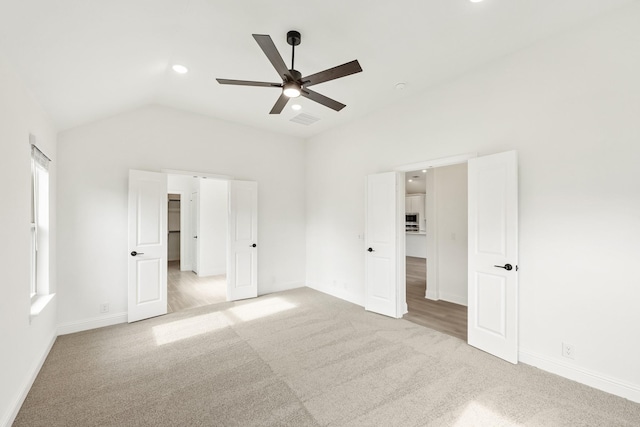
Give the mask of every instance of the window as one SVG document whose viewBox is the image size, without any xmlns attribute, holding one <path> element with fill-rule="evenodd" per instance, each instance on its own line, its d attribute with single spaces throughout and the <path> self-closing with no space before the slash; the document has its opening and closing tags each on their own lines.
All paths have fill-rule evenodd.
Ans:
<svg viewBox="0 0 640 427">
<path fill-rule="evenodd" d="M 32 302 L 40 295 L 45 295 L 49 293 L 49 175 L 48 171 L 50 159 L 39 150 L 32 142 L 31 149 L 31 268 L 30 291 Z"/>
</svg>

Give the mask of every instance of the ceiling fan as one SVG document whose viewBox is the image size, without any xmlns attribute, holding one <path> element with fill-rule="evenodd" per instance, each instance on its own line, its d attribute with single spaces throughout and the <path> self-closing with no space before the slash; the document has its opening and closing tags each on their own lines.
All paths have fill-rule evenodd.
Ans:
<svg viewBox="0 0 640 427">
<path fill-rule="evenodd" d="M 290 98 L 301 96 L 319 103 L 336 111 L 340 111 L 346 105 L 308 89 L 311 86 L 357 73 L 363 71 L 357 60 L 352 61 L 314 74 L 304 77 L 299 71 L 294 68 L 295 52 L 295 47 L 301 43 L 301 34 L 297 31 L 288 31 L 287 36 L 287 43 L 292 46 L 291 69 L 288 69 L 269 35 L 253 34 L 254 38 L 282 79 L 282 83 L 275 83 L 251 81 L 222 79 L 215 79 L 221 84 L 282 88 L 282 92 L 269 114 L 280 114 Z"/>
</svg>

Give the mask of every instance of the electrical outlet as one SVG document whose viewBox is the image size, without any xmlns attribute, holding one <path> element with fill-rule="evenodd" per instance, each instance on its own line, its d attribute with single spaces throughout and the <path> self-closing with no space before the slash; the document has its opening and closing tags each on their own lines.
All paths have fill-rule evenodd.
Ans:
<svg viewBox="0 0 640 427">
<path fill-rule="evenodd" d="M 105 313 L 109 312 L 109 303 L 104 303 L 100 304 L 100 313 Z"/>
<path fill-rule="evenodd" d="M 572 344 L 564 343 L 563 341 L 562 346 L 562 356 L 567 358 L 574 359 L 575 359 L 575 349 L 573 345 Z"/>
</svg>

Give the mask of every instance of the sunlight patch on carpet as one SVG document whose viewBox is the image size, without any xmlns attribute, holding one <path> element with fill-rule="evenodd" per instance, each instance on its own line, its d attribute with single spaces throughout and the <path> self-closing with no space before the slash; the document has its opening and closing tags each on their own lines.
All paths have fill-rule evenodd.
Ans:
<svg viewBox="0 0 640 427">
<path fill-rule="evenodd" d="M 227 312 L 242 321 L 251 321 L 292 309 L 298 306 L 280 297 L 265 299 L 251 302 L 228 309 Z"/>
<path fill-rule="evenodd" d="M 152 327 L 152 331 L 157 345 L 163 345 L 204 334 L 213 331 L 228 327 L 231 323 L 225 315 L 218 312 L 196 316 Z"/>
<path fill-rule="evenodd" d="M 514 422 L 509 418 L 477 402 L 473 401 L 466 406 L 454 425 L 454 427 L 486 426 L 503 427 L 519 427 L 523 425 Z"/>
</svg>

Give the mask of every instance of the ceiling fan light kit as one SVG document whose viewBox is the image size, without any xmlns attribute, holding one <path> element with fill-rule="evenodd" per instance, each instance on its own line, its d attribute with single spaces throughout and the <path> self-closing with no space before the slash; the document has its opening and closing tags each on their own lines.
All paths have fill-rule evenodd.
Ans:
<svg viewBox="0 0 640 427">
<path fill-rule="evenodd" d="M 336 111 L 342 110 L 346 105 L 311 90 L 307 87 L 361 72 L 362 68 L 357 60 L 352 61 L 305 77 L 295 68 L 295 47 L 301 43 L 301 34 L 297 31 L 292 30 L 287 33 L 287 43 L 292 46 L 291 66 L 289 70 L 269 35 L 252 34 L 254 38 L 282 79 L 282 83 L 276 83 L 223 79 L 215 79 L 221 84 L 263 87 L 274 87 L 281 88 L 282 92 L 269 114 L 280 114 L 290 98 L 302 96 Z"/>
<path fill-rule="evenodd" d="M 283 85 L 283 94 L 290 98 L 297 97 L 301 96 L 301 87 L 295 82 L 288 82 Z"/>
</svg>

